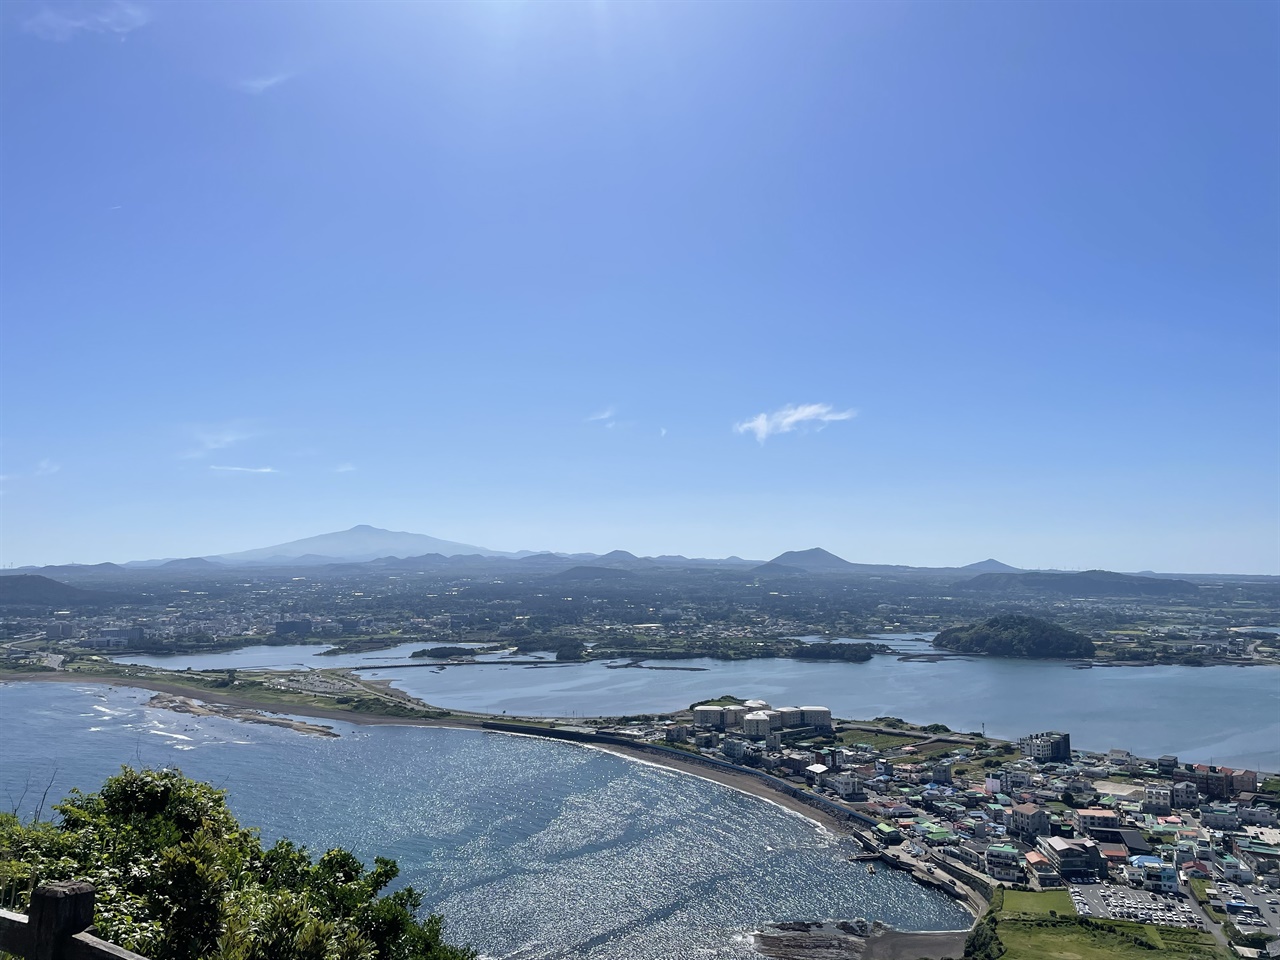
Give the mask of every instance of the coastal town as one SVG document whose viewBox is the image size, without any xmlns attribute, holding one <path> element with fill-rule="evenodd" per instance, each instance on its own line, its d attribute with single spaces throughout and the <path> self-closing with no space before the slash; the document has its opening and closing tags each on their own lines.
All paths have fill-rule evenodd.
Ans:
<svg viewBox="0 0 1280 960">
<path fill-rule="evenodd" d="M 953 732 L 939 725 L 918 728 L 893 717 L 862 723 L 835 720 L 822 706 L 772 706 L 763 700 L 725 697 L 659 723 L 560 727 L 557 732 L 624 738 L 656 748 L 683 750 L 706 762 L 748 768 L 820 810 L 841 819 L 863 842 L 870 871 L 879 863 L 907 871 L 962 898 L 976 892 L 984 902 L 998 889 L 1064 892 L 1077 916 L 1211 931 L 1241 956 L 1265 956 L 1266 944 L 1280 939 L 1280 779 L 1258 771 L 1180 762 L 1178 756 L 1138 757 L 1120 748 L 1101 753 L 1073 750 L 1067 731 L 1034 732 L 1009 743 Z"/>
<path fill-rule="evenodd" d="M 645 568 L 615 556 L 561 571 L 549 559 L 434 572 L 347 569 L 83 571 L 51 586 L 34 573 L 0 578 L 10 592 L 0 624 L 0 680 L 120 684 L 155 691 L 151 707 L 289 727 L 303 734 L 333 735 L 326 721 L 442 725 L 555 738 L 640 758 L 763 797 L 810 818 L 844 839 L 852 872 L 899 871 L 955 899 L 979 919 L 966 934 L 911 934 L 910 957 L 994 958 L 988 938 L 1034 938 L 1020 956 L 1044 956 L 1037 935 L 1097 940 L 1083 957 L 1121 957 L 1119 942 L 1186 958 L 1267 955 L 1280 941 L 1280 779 L 1274 772 L 1216 763 L 1201 750 L 1150 756 L 1126 739 L 1122 723 L 1108 745 L 1095 719 L 1082 717 L 1082 751 L 1059 718 L 1012 728 L 1007 710 L 996 736 L 934 723 L 927 708 L 889 704 L 851 720 L 853 697 L 815 706 L 833 691 L 810 691 L 798 672 L 785 705 L 740 690 L 669 713 L 573 708 L 501 710 L 453 700 L 455 684 L 506 670 L 530 670 L 513 690 L 565 671 L 600 670 L 675 688 L 677 678 L 704 696 L 725 661 L 805 662 L 804 670 L 947 669 L 946 660 L 1042 659 L 1087 684 L 1085 669 L 1166 665 L 1191 679 L 1201 667 L 1263 679 L 1280 659 L 1278 585 L 1265 579 L 1178 581 L 1108 574 L 1085 585 L 1071 574 L 800 572 L 771 563 L 750 570 Z M 847 942 L 835 956 L 874 957 L 875 930 L 846 917 L 825 925 L 805 916 L 762 933 L 756 946 L 770 958 L 806 957 L 813 941 Z M 428 683 L 387 680 L 389 666 Z M 1177 930 L 1188 950 L 1170 952 Z"/>
</svg>

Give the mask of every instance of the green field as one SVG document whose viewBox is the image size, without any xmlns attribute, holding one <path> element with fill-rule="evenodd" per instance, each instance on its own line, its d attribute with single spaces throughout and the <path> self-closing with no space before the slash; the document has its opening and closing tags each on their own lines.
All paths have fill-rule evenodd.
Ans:
<svg viewBox="0 0 1280 960">
<path fill-rule="evenodd" d="M 850 746 L 854 744 L 865 744 L 876 750 L 884 751 L 908 745 L 914 745 L 921 742 L 921 737 L 902 734 L 879 733 L 868 731 L 853 730 L 841 733 L 837 738 L 842 745 Z"/>
<path fill-rule="evenodd" d="M 918 760 L 935 759 L 946 755 L 957 749 L 958 745 L 953 743 L 940 742 L 929 744 L 925 746 L 918 746 L 919 741 L 915 744 L 905 744 L 908 746 L 917 746 L 917 753 L 910 755 Z"/>
<path fill-rule="evenodd" d="M 1049 917 L 1051 910 L 1060 916 L 1075 916 L 1076 910 L 1067 890 L 1056 890 L 1040 892 L 1026 892 L 1007 890 L 1004 894 L 1003 907 L 1000 914 L 1001 919 L 1013 917 L 1020 915 Z"/>
<path fill-rule="evenodd" d="M 1225 960 L 1229 955 L 1206 933 L 1175 928 L 1147 926 L 1119 921 L 1109 921 L 1086 926 L 1064 922 L 1042 925 L 1027 920 L 1001 920 L 997 933 L 1006 950 L 1002 960 L 1147 960 L 1156 957 L 1178 960 Z"/>
</svg>

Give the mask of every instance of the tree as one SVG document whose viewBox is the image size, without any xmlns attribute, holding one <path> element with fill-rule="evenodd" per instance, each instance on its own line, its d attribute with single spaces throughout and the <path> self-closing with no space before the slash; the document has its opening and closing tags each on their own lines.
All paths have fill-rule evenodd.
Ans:
<svg viewBox="0 0 1280 960">
<path fill-rule="evenodd" d="M 474 952 L 444 943 L 440 916 L 417 919 L 423 898 L 409 886 L 384 896 L 381 892 L 399 875 L 395 861 L 379 857 L 370 871 L 349 851 L 334 848 L 314 862 L 307 850 L 284 839 L 264 850 L 255 830 L 241 827 L 226 806 L 225 792 L 187 778 L 176 770 L 123 769 L 92 794 L 75 791 L 55 808 L 59 821 L 22 824 L 14 814 L 0 814 L 0 872 L 38 877 L 39 881 L 84 880 L 97 887 L 95 925 L 103 938 L 152 958 L 194 960 L 474 960 Z"/>
</svg>

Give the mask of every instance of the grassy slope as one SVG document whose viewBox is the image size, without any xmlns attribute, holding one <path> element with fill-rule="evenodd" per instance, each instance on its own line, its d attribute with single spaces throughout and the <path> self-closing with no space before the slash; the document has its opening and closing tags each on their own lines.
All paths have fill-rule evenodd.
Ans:
<svg viewBox="0 0 1280 960">
<path fill-rule="evenodd" d="M 1037 926 L 1025 920 L 1000 921 L 998 934 L 1007 949 L 1002 960 L 1145 960 L 1158 957 L 1174 960 L 1226 960 L 1227 956 L 1209 934 L 1175 928 L 1146 926 L 1118 921 L 1104 921 L 1106 927 L 1114 928 L 1114 932 L 1102 927 L 1091 929 L 1071 924 Z M 1131 940 L 1131 936 L 1143 940 L 1149 946 L 1140 946 Z"/>
<path fill-rule="evenodd" d="M 1076 911 L 1069 893 L 1065 890 L 1055 890 L 1040 892 L 1024 892 L 1009 890 L 1004 893 L 1004 904 L 1000 915 L 1002 919 L 1021 915 L 1041 916 L 1048 917 L 1051 910 L 1062 916 L 1074 916 Z"/>
</svg>

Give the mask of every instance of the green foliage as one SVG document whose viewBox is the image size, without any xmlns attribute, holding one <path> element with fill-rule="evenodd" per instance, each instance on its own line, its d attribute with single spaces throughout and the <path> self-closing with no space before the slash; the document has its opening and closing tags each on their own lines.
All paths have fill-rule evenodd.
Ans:
<svg viewBox="0 0 1280 960">
<path fill-rule="evenodd" d="M 901 729 L 907 726 L 906 722 L 900 718 L 884 716 L 874 718 L 872 722 L 877 725 L 897 729 Z"/>
<path fill-rule="evenodd" d="M 581 640 L 568 637 L 541 636 L 522 640 L 515 647 L 516 651 L 522 653 L 555 652 L 557 661 L 579 661 L 587 659 L 587 649 Z"/>
<path fill-rule="evenodd" d="M 888 653 L 892 651 L 886 644 L 872 643 L 846 643 L 825 642 L 821 643 L 798 643 L 790 653 L 791 658 L 806 659 L 831 660 L 849 662 L 867 662 L 877 653 Z"/>
<path fill-rule="evenodd" d="M 475 648 L 452 646 L 439 646 L 415 650 L 410 654 L 410 658 L 446 658 L 468 656 L 475 656 Z"/>
<path fill-rule="evenodd" d="M 982 653 L 997 656 L 1046 659 L 1073 659 L 1094 657 L 1094 643 L 1082 635 L 1037 618 L 1018 614 L 1003 614 L 974 625 L 950 628 L 939 633 L 933 642 L 935 646 L 962 653 Z"/>
<path fill-rule="evenodd" d="M 989 914 L 987 918 L 975 925 L 966 938 L 963 955 L 964 960 L 996 960 L 1004 954 L 1005 949 L 997 934 L 997 923 L 994 914 Z"/>
<path fill-rule="evenodd" d="M 56 807 L 60 822 L 23 824 L 13 815 L 0 813 L 0 862 L 10 873 L 33 872 L 41 881 L 84 880 L 97 887 L 95 925 L 103 938 L 154 959 L 191 960 L 473 960 L 475 953 L 443 942 L 441 917 L 417 918 L 422 899 L 411 887 L 380 895 L 399 873 L 394 861 L 379 857 L 370 871 L 345 849 L 331 850 L 314 863 L 305 849 L 284 840 L 264 850 L 255 830 L 240 827 L 226 806 L 224 792 L 186 778 L 177 770 L 136 770 L 126 767 L 93 794 L 75 791 Z"/>
<path fill-rule="evenodd" d="M 734 705 L 741 705 L 745 703 L 745 700 L 729 695 L 722 695 L 721 697 L 695 702 L 689 706 L 689 710 L 702 705 L 715 705 L 719 706 Z"/>
</svg>

